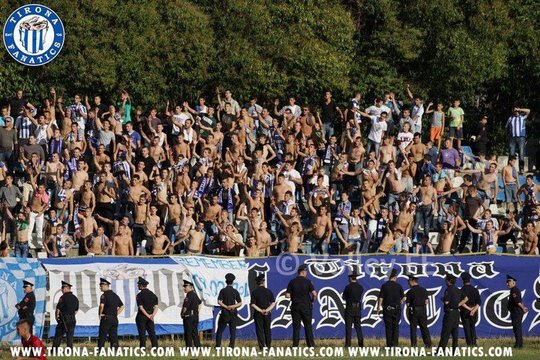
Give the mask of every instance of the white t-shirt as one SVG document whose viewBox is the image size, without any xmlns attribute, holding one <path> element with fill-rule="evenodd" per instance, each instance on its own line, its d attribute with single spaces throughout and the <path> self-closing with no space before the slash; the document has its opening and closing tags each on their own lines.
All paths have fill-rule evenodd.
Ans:
<svg viewBox="0 0 540 360">
<path fill-rule="evenodd" d="M 370 116 L 372 120 L 372 124 L 368 137 L 371 140 L 377 143 L 381 143 L 382 139 L 383 132 L 387 130 L 387 125 L 386 121 L 379 121 L 379 117 L 377 116 L 371 115 L 373 116 Z"/>
<path fill-rule="evenodd" d="M 291 180 L 296 179 L 302 179 L 302 177 L 299 172 L 295 169 L 290 170 L 292 171 L 286 171 L 283 173 L 285 178 L 285 183 L 292 188 L 293 197 L 294 196 L 296 188 L 296 183 Z"/>
<path fill-rule="evenodd" d="M 400 132 L 397 137 L 398 143 L 399 143 L 399 147 L 402 149 L 406 148 L 412 141 L 413 139 L 413 134 L 410 132 Z"/>
<path fill-rule="evenodd" d="M 384 105 L 383 105 L 380 107 L 378 107 L 374 105 L 368 107 L 365 112 L 371 115 L 374 115 L 378 117 L 382 112 L 386 112 L 390 117 L 391 111 L 391 109 Z"/>
</svg>

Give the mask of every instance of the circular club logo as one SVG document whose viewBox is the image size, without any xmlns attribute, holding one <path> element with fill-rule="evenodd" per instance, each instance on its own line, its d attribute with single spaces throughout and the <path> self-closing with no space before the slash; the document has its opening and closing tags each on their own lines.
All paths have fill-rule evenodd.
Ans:
<svg viewBox="0 0 540 360">
<path fill-rule="evenodd" d="M 47 7 L 39 4 L 30 4 L 21 7 L 14 11 L 8 18 L 5 24 L 3 34 L 4 44 L 10 55 L 17 61 L 22 64 L 30 66 L 38 66 L 43 65 L 53 60 L 60 52 L 64 43 L 65 32 L 62 22 L 56 13 Z"/>
</svg>

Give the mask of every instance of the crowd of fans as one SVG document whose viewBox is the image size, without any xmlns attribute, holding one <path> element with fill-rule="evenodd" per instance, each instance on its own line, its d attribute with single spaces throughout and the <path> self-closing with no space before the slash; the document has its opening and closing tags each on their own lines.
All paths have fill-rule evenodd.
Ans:
<svg viewBox="0 0 540 360">
<path fill-rule="evenodd" d="M 426 104 L 407 87 L 408 98 L 398 99 L 390 91 L 363 110 L 358 93 L 342 111 L 328 90 L 319 105 L 300 104 L 291 96 L 284 105 L 277 99 L 267 107 L 259 105 L 255 96 L 242 106 L 229 90 L 216 89 L 215 107 L 201 97 L 194 107 L 185 101 L 162 109 L 133 109 L 129 93 L 123 90 L 117 102 L 105 104 L 100 97 L 64 99 L 52 89 L 42 105 L 30 103 L 21 90 L 2 110 L 0 121 L 1 256 L 25 257 L 44 250 L 50 258 L 77 255 L 218 254 L 230 256 L 255 256 L 276 255 L 282 252 L 328 254 L 389 253 L 426 253 L 505 252 L 507 243 L 519 241 L 521 254 L 537 254 L 537 235 L 540 231 L 538 189 L 530 175 L 522 185 L 526 119 L 530 110 L 516 107 L 507 122 L 510 153 L 508 164 L 499 170 L 495 156 L 487 155 L 487 118 L 468 119 L 457 99 L 450 104 Z M 464 121 L 478 122 L 477 130 L 468 139 L 476 155 L 467 154 L 462 145 Z M 491 213 L 501 187 L 504 191 L 507 210 L 499 219 Z"/>
</svg>

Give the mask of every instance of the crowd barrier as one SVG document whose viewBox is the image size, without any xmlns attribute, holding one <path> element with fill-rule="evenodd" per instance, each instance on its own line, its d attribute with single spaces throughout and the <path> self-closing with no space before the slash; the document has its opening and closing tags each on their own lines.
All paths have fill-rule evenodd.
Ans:
<svg viewBox="0 0 540 360">
<path fill-rule="evenodd" d="M 256 258 L 232 258 L 201 256 L 175 256 L 159 258 L 136 258 L 100 257 L 49 259 L 0 259 L 0 341 L 14 342 L 17 317 L 15 305 L 22 297 L 22 278 L 33 280 L 36 285 L 36 334 L 42 335 L 45 311 L 52 313 L 60 295 L 60 281 L 65 280 L 72 284 L 74 294 L 80 299 L 80 310 L 77 316 L 76 336 L 95 337 L 98 331 L 99 277 L 111 279 L 112 288 L 123 300 L 126 308 L 119 318 L 119 335 L 136 335 L 135 316 L 136 312 L 137 276 L 143 276 L 150 282 L 149 289 L 155 292 L 159 299 L 159 310 L 156 320 L 157 334 L 183 334 L 183 329 L 180 311 L 184 296 L 181 283 L 184 278 L 192 279 L 203 304 L 200 316 L 200 331 L 215 328 L 218 313 L 217 298 L 220 289 L 225 286 L 224 275 L 229 272 L 235 273 L 237 279 L 234 286 L 239 290 L 244 304 L 239 311 L 237 337 L 249 339 L 256 339 L 249 300 L 251 291 L 256 287 L 255 277 L 259 274 L 266 273 L 266 284 L 276 295 L 276 307 L 273 312 L 272 331 L 275 339 L 289 339 L 292 333 L 292 323 L 289 300 L 284 296 L 288 282 L 295 276 L 297 267 L 304 263 L 308 265 L 308 278 L 312 280 L 318 295 L 313 307 L 314 330 L 317 338 L 344 338 L 344 305 L 341 295 L 348 281 L 347 273 L 355 267 L 360 274 L 358 280 L 364 288 L 362 325 L 365 337 L 384 337 L 383 318 L 376 313 L 376 302 L 380 287 L 386 281 L 389 270 L 393 267 L 399 271 L 398 283 L 408 290 L 406 273 L 417 275 L 421 285 L 427 288 L 429 293 L 428 314 L 428 325 L 432 334 L 440 335 L 443 313 L 442 297 L 445 287 L 444 276 L 449 273 L 459 277 L 466 270 L 472 275 L 472 282 L 480 291 L 482 302 L 477 324 L 478 337 L 512 336 L 510 316 L 506 307 L 509 291 L 506 287 L 506 273 L 514 276 L 529 312 L 523 317 L 524 336 L 540 336 L 540 258 L 527 256 L 493 255 L 443 256 L 404 256 L 378 255 L 356 256 L 324 256 L 283 255 L 278 257 Z M 401 336 L 408 336 L 408 316 L 403 310 L 400 325 Z M 49 336 L 54 336 L 55 320 L 51 315 Z M 39 263 L 48 271 L 46 276 Z"/>
</svg>

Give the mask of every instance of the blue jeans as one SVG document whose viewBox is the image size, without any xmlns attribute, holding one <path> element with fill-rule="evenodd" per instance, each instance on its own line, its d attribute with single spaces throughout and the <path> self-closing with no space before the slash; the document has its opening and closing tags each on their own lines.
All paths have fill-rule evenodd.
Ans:
<svg viewBox="0 0 540 360">
<path fill-rule="evenodd" d="M 415 225 L 414 225 L 416 233 L 419 233 L 419 226 L 422 225 L 423 227 L 423 235 L 429 235 L 430 230 L 433 217 L 432 210 L 433 212 L 432 204 L 430 205 L 423 205 L 418 207 L 416 213 L 415 221 Z"/>
<path fill-rule="evenodd" d="M 29 253 L 29 246 L 28 242 L 24 243 L 16 242 L 15 245 L 14 249 L 15 251 L 15 257 L 26 258 L 28 257 Z"/>
<path fill-rule="evenodd" d="M 366 150 L 366 154 L 368 154 L 373 150 L 378 157 L 379 152 L 380 144 L 370 139 L 368 139 L 367 147 Z"/>
<path fill-rule="evenodd" d="M 509 148 L 510 156 L 515 156 L 516 154 L 516 146 L 519 153 L 519 165 L 520 169 L 523 169 L 524 165 L 524 154 L 525 144 L 526 140 L 525 137 L 511 137 L 509 143 Z"/>
</svg>

